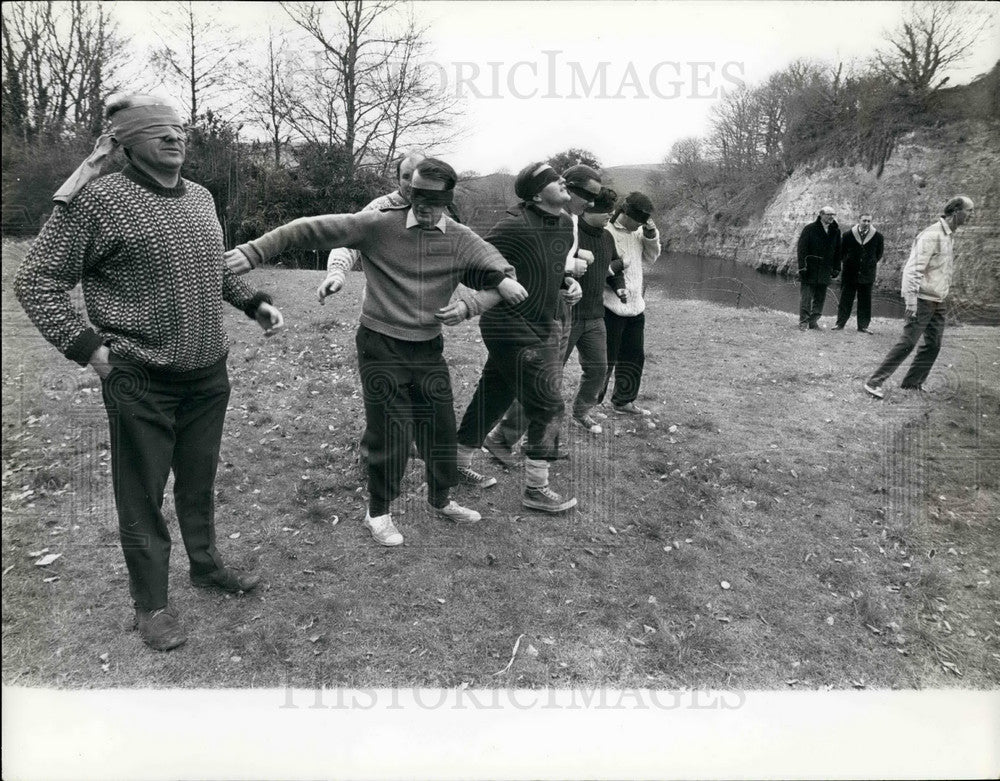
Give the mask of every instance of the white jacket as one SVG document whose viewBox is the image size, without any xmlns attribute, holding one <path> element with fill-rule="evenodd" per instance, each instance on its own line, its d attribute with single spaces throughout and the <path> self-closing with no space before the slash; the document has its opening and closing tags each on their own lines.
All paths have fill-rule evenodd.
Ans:
<svg viewBox="0 0 1000 781">
<path fill-rule="evenodd" d="M 609 287 L 605 287 L 603 294 L 604 306 L 616 314 L 627 317 L 636 316 L 644 312 L 645 304 L 642 294 L 643 286 L 643 267 L 655 263 L 660 254 L 659 231 L 651 238 L 645 238 L 641 227 L 629 232 L 615 221 L 609 224 L 606 229 L 612 234 L 619 254 L 622 258 L 625 266 L 624 275 L 627 293 L 627 302 L 623 303 Z"/>
<path fill-rule="evenodd" d="M 901 293 L 908 308 L 916 309 L 917 298 L 937 302 L 943 301 L 948 295 L 954 268 L 953 232 L 943 218 L 922 231 L 915 240 L 902 274 Z"/>
</svg>

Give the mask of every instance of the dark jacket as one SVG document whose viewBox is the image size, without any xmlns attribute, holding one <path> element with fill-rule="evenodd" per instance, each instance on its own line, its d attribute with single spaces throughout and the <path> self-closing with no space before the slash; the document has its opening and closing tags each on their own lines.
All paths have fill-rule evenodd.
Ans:
<svg viewBox="0 0 1000 781">
<path fill-rule="evenodd" d="M 884 245 L 883 235 L 871 227 L 863 242 L 855 226 L 841 237 L 841 245 L 842 278 L 845 283 L 853 283 L 861 285 L 869 285 L 874 283 L 876 276 L 877 264 L 883 255 Z"/>
<path fill-rule="evenodd" d="M 609 283 L 610 266 L 616 259 L 617 285 L 614 289 L 624 289 L 623 266 L 612 234 L 604 227 L 593 227 L 581 218 L 578 222 L 579 247 L 590 251 L 595 259 L 578 281 L 582 289 L 582 298 L 572 309 L 573 320 L 598 319 L 604 317 L 603 293 L 605 285 Z"/>
<path fill-rule="evenodd" d="M 797 247 L 798 270 L 801 283 L 827 285 L 840 273 L 840 250 L 841 236 L 838 224 L 835 220 L 830 223 L 828 230 L 824 230 L 821 220 L 818 216 L 815 221 L 807 225 L 801 232 Z"/>
<path fill-rule="evenodd" d="M 502 342 L 523 346 L 535 345 L 546 340 L 552 331 L 554 321 L 560 314 L 561 288 L 565 286 L 566 258 L 573 241 L 573 223 L 566 213 L 551 215 L 530 204 L 521 204 L 508 212 L 485 237 L 516 270 L 517 280 L 528 291 L 528 298 L 521 303 L 512 305 L 502 301 L 480 317 L 480 329 L 485 342 Z"/>
</svg>

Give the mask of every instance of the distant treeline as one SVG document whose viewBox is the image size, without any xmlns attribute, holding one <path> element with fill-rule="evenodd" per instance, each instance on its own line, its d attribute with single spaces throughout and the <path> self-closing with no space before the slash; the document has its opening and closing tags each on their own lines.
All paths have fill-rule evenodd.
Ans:
<svg viewBox="0 0 1000 781">
<path fill-rule="evenodd" d="M 796 169 L 859 164 L 880 176 L 902 135 L 918 128 L 968 119 L 995 119 L 1000 116 L 1000 64 L 982 78 L 962 87 L 917 89 L 903 80 L 890 78 L 885 71 L 856 65 L 851 70 L 811 61 L 797 61 L 757 86 L 744 86 L 728 95 L 714 108 L 709 131 L 704 137 L 687 137 L 676 142 L 658 171 L 650 175 L 648 184 L 662 213 L 679 209 L 695 224 L 695 232 L 743 226 L 761 214 L 782 184 Z"/>
</svg>

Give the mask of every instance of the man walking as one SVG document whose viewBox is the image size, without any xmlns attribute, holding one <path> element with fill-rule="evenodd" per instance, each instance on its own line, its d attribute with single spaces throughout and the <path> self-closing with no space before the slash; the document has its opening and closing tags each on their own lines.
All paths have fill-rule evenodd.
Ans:
<svg viewBox="0 0 1000 781">
<path fill-rule="evenodd" d="M 842 330 L 850 317 L 855 297 L 857 297 L 857 327 L 859 332 L 871 334 L 869 327 L 871 319 L 871 295 L 876 276 L 876 267 L 883 254 L 884 243 L 882 234 L 873 227 L 871 213 L 862 213 L 857 224 L 841 237 L 841 276 L 840 297 L 836 324 L 833 330 Z"/>
<path fill-rule="evenodd" d="M 865 383 L 864 388 L 869 395 L 879 399 L 884 398 L 883 383 L 914 350 L 922 334 L 924 341 L 899 387 L 920 392 L 940 350 L 945 324 L 945 301 L 949 292 L 954 269 L 954 232 L 974 217 L 974 202 L 966 196 L 959 194 L 948 201 L 939 220 L 925 229 L 917 236 L 903 270 L 901 290 L 905 305 L 905 322 L 901 338 L 891 349 L 882 363 Z"/>
<path fill-rule="evenodd" d="M 149 96 L 131 95 L 109 101 L 107 111 L 115 143 L 124 148 L 128 164 L 123 171 L 88 182 L 98 171 L 81 176 L 85 164 L 58 194 L 66 205 L 57 207 L 26 257 L 13 285 L 19 300 L 42 335 L 70 359 L 93 368 L 99 376 L 110 427 L 113 484 L 121 541 L 135 607 L 135 623 L 146 645 L 164 652 L 187 641 L 176 611 L 168 602 L 168 570 L 171 539 L 161 507 L 168 474 L 173 471 L 176 515 L 189 560 L 192 584 L 237 593 L 255 588 L 260 577 L 225 567 L 216 548 L 213 491 L 230 388 L 225 364 L 229 343 L 223 328 L 223 299 L 253 318 L 269 333 L 282 325 L 282 316 L 265 293 L 254 292 L 225 267 L 223 235 L 209 191 L 179 175 L 186 153 L 186 136 L 176 110 Z M 68 292 L 81 280 L 90 328 L 73 306 Z"/>
<path fill-rule="evenodd" d="M 256 265 L 289 248 L 318 248 L 347 247 L 360 250 L 367 287 L 356 338 L 366 422 L 363 444 L 367 453 L 369 505 L 364 523 L 377 543 L 387 546 L 401 545 L 403 538 L 391 519 L 390 504 L 399 494 L 411 440 L 415 440 L 425 464 L 429 503 L 437 517 L 457 523 L 476 523 L 482 515 L 449 499 L 450 489 L 458 484 L 454 404 L 449 370 L 443 356 L 442 322 L 453 326 L 469 314 L 463 302 L 447 303 L 460 280 L 475 289 L 494 288 L 505 300 L 522 301 L 527 293 L 515 280 L 512 266 L 491 246 L 466 227 L 445 216 L 445 209 L 452 200 L 457 177 L 450 164 L 428 157 L 416 165 L 408 205 L 350 214 L 309 217 L 295 220 L 239 247 L 227 255 L 227 263 Z M 343 278 L 326 285 L 325 296 L 340 291 Z"/>
<path fill-rule="evenodd" d="M 799 330 L 824 330 L 818 321 L 822 313 L 828 286 L 838 276 L 840 269 L 840 248 L 841 236 L 833 208 L 826 205 L 820 209 L 817 219 L 802 230 L 797 245 L 797 260 L 801 289 Z"/>
<path fill-rule="evenodd" d="M 532 163 L 520 171 L 515 180 L 515 193 L 522 201 L 485 236 L 514 267 L 528 294 L 526 300 L 516 303 L 503 302 L 481 316 L 480 329 L 489 354 L 474 395 L 460 422 L 457 436 L 459 467 L 471 471 L 473 455 L 483 445 L 485 437 L 516 398 L 521 404 L 528 421 L 525 453 L 525 488 L 522 500 L 523 506 L 545 512 L 561 512 L 576 505 L 576 498 L 566 499 L 549 487 L 549 462 L 558 457 L 557 436 L 564 409 L 560 385 L 562 355 L 558 352 L 561 338 L 560 301 L 564 289 L 574 301 L 579 299 L 580 285 L 566 274 L 567 251 L 573 240 L 572 222 L 564 209 L 570 198 L 564 179 L 546 163 Z"/>
<path fill-rule="evenodd" d="M 607 341 L 604 314 L 603 292 L 609 285 L 623 304 L 628 302 L 622 270 L 624 262 L 619 255 L 614 238 L 607 228 L 618 197 L 615 191 L 608 188 L 603 188 L 592 204 L 586 208 L 578 223 L 579 246 L 593 255 L 594 260 L 580 279 L 582 298 L 572 310 L 572 324 L 568 343 L 563 353 L 563 363 L 568 360 L 574 348 L 578 351 L 582 375 L 572 411 L 573 421 L 592 434 L 601 434 L 604 428 L 591 414 L 607 376 Z"/>
<path fill-rule="evenodd" d="M 645 313 L 644 288 L 644 266 L 652 266 L 659 257 L 661 249 L 658 230 L 652 219 L 653 204 L 646 195 L 632 191 L 615 210 L 608 228 L 624 264 L 625 296 L 606 286 L 602 290 L 607 341 L 607 369 L 603 387 L 598 396 L 598 403 L 603 402 L 611 377 L 615 380 L 611 399 L 613 412 L 620 415 L 649 416 L 650 411 L 636 405 L 645 361 L 644 340 Z"/>
<path fill-rule="evenodd" d="M 601 190 L 601 178 L 599 172 L 588 166 L 579 164 L 566 169 L 562 175 L 570 199 L 564 209 L 571 219 L 573 228 L 573 241 L 566 258 L 566 275 L 578 279 L 584 275 L 594 259 L 593 254 L 581 246 L 579 239 L 578 220 L 588 206 L 592 205 Z M 493 457 L 508 467 L 515 465 L 515 458 L 512 449 L 523 437 L 527 429 L 528 421 L 520 402 L 515 400 L 502 419 L 486 437 L 483 444 Z M 558 329 L 558 355 L 568 356 L 573 311 L 577 303 L 568 296 L 568 290 L 563 290 L 558 302 L 555 328 Z M 568 458 L 557 437 L 556 455 L 560 458 Z M 561 389 L 562 382 L 562 364 L 560 364 L 557 381 Z M 474 481 L 482 476 L 471 473 L 467 479 Z"/>
</svg>

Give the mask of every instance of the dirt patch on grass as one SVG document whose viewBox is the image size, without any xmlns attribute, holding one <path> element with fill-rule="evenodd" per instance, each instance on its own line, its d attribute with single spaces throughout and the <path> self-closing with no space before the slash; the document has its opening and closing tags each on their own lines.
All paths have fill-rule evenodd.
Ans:
<svg viewBox="0 0 1000 781">
<path fill-rule="evenodd" d="M 459 529 L 432 518 L 421 493 L 422 465 L 413 463 L 394 513 L 407 544 L 393 551 L 374 546 L 362 526 L 365 498 L 356 451 L 364 420 L 353 345 L 361 277 L 352 273 L 344 291 L 323 308 L 313 298 L 321 273 L 254 271 L 254 282 L 273 292 L 289 323 L 285 333 L 267 341 L 239 312 L 230 312 L 232 396 L 217 486 L 220 548 L 230 562 L 258 567 L 266 579 L 256 593 L 230 598 L 190 589 L 182 548 L 172 557 L 172 593 L 192 640 L 170 655 L 147 652 L 134 632 L 110 489 L 107 429 L 96 379 L 41 341 L 9 294 L 9 278 L 26 245 L 5 243 L 3 403 L 3 662 L 5 682 L 70 687 L 119 686 L 556 686 L 802 688 L 993 687 L 1000 681 L 997 558 L 1000 349 L 991 328 L 951 328 L 926 395 L 906 396 L 894 388 L 884 404 L 866 399 L 859 383 L 896 337 L 895 323 L 876 323 L 877 336 L 797 331 L 792 315 L 668 300 L 652 291 L 647 312 L 649 361 L 639 401 L 654 411 L 648 420 L 609 418 L 600 437 L 565 428 L 573 458 L 554 467 L 553 483 L 576 492 L 580 508 L 562 518 L 529 513 L 520 506 L 521 474 L 481 461 L 501 482 L 483 493 L 459 488 L 456 498 L 482 511 L 483 523 Z M 459 414 L 471 396 L 486 354 L 474 322 L 445 332 Z M 575 391 L 580 371 L 573 358 L 567 372 L 567 396 Z M 35 567 L 44 550 L 62 555 L 47 567 Z M 509 670 L 500 676 L 520 635 L 519 652 Z"/>
</svg>

